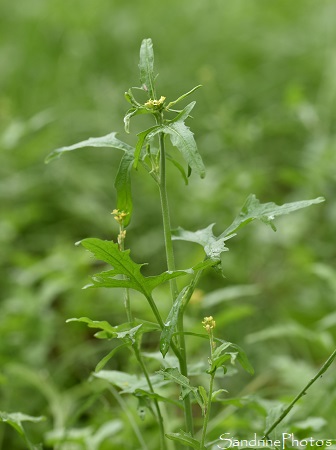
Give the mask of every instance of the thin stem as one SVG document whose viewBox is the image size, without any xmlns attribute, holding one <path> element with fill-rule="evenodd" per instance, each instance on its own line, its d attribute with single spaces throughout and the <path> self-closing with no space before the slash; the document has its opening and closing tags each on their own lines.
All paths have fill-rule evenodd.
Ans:
<svg viewBox="0 0 336 450">
<path fill-rule="evenodd" d="M 159 187 L 164 234 L 167 268 L 170 272 L 175 270 L 175 261 L 172 240 L 169 209 L 166 182 L 166 159 L 164 139 L 164 133 L 159 133 L 160 166 L 160 178 Z M 186 348 L 183 330 L 183 315 L 180 315 L 178 319 L 177 328 L 179 335 L 179 362 L 181 374 L 188 378 L 188 371 L 186 355 Z M 188 394 L 184 399 L 184 407 L 186 431 L 193 435 L 194 431 L 193 426 L 193 420 L 190 396 Z M 170 281 L 170 286 L 172 302 L 177 298 L 178 294 L 177 284 L 175 278 Z M 162 115 L 157 116 L 157 122 L 162 125 L 163 119 Z"/>
<path fill-rule="evenodd" d="M 132 346 L 134 350 L 136 358 L 145 376 L 149 389 L 152 394 L 155 394 L 155 392 L 151 381 L 148 373 L 146 365 L 145 365 L 140 351 L 136 344 Z M 165 437 L 165 433 L 164 428 L 163 419 L 157 399 L 154 398 L 153 400 L 157 415 L 158 425 L 159 423 L 160 434 L 161 448 L 162 450 L 166 450 L 167 449 Z"/>
<path fill-rule="evenodd" d="M 304 396 L 309 387 L 320 377 L 325 373 L 336 357 L 336 349 L 334 351 L 323 365 L 316 375 L 310 380 L 307 384 L 294 399 L 286 409 L 282 413 L 279 417 L 267 430 L 264 435 L 263 439 L 268 439 L 270 434 L 278 425 L 288 414 L 300 398 Z"/>
<path fill-rule="evenodd" d="M 170 222 L 170 218 L 168 200 L 166 185 L 166 160 L 164 140 L 164 133 L 160 133 L 159 136 L 160 160 L 160 177 L 159 188 L 161 204 L 161 208 L 163 221 L 163 225 L 165 245 L 166 254 L 167 266 L 168 271 L 175 271 L 175 261 L 172 242 L 172 238 Z M 172 300 L 173 301 L 177 298 L 178 294 L 177 284 L 175 279 L 170 280 L 170 285 Z"/>
<path fill-rule="evenodd" d="M 140 430 L 136 422 L 130 413 L 127 407 L 125 402 L 122 398 L 121 396 L 116 389 L 112 386 L 108 388 L 113 395 L 126 416 L 141 446 L 141 450 L 148 450 L 148 447 L 143 438 Z"/>
<path fill-rule="evenodd" d="M 208 399 L 207 403 L 206 412 L 204 420 L 203 425 L 200 448 L 203 449 L 204 448 L 207 430 L 207 428 L 210 416 L 211 405 L 212 401 L 211 401 L 213 390 L 213 388 L 215 373 L 213 373 L 210 378 L 208 395 Z"/>
<path fill-rule="evenodd" d="M 201 439 L 201 443 L 200 448 L 204 448 L 207 430 L 207 428 L 210 416 L 211 405 L 212 401 L 213 387 L 215 375 L 215 370 L 214 372 L 210 374 L 210 378 L 208 394 L 206 409 L 205 417 L 204 419 Z M 213 337 L 213 328 L 210 327 L 208 333 L 209 331 L 210 351 L 210 361 L 212 365 L 213 356 L 213 352 L 215 347 L 215 345 Z"/>
</svg>

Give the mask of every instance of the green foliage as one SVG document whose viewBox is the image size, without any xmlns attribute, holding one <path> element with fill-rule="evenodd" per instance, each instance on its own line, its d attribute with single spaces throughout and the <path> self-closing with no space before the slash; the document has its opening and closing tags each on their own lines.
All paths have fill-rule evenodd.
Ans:
<svg viewBox="0 0 336 450">
<path fill-rule="evenodd" d="M 43 447 L 110 450 L 117 448 L 156 450 L 161 446 L 154 400 L 161 405 L 167 435 L 176 435 L 182 440 L 168 440 L 168 450 L 199 444 L 208 396 L 207 335 L 200 333 L 202 316 L 212 314 L 217 321 L 215 335 L 244 348 L 256 371 L 251 379 L 231 357 L 224 362 L 227 372 L 216 370 L 206 447 L 215 447 L 224 428 L 247 437 L 264 431 L 274 404 L 285 409 L 335 348 L 334 251 L 335 84 L 334 78 L 335 2 L 281 2 L 273 4 L 239 0 L 232 2 L 172 1 L 166 4 L 113 2 L 103 0 L 93 8 L 89 1 L 74 2 L 33 0 L 29 4 L 3 1 L 0 6 L 1 66 L 0 127 L 0 237 L 1 249 L 0 386 L 1 408 L 6 411 L 20 411 L 33 417 L 46 416 L 46 422 L 21 422 L 31 442 L 43 442 Z M 179 121 L 192 130 L 207 170 L 206 180 L 198 179 L 203 167 L 191 170 L 182 152 L 165 133 L 171 224 L 193 233 L 216 221 L 211 233 L 217 240 L 250 191 L 264 204 L 272 199 L 280 206 L 323 194 L 329 200 L 322 206 L 279 218 L 276 236 L 267 226 L 239 227 L 239 239 L 220 241 L 221 263 L 226 279 L 217 276 L 214 263 L 176 278 L 177 296 L 170 298 L 169 287 L 173 280 L 158 285 L 151 293 L 163 322 L 142 335 L 145 323 L 155 319 L 141 291 L 131 290 L 131 306 L 134 318 L 125 317 L 123 288 L 79 290 L 87 281 L 87 274 L 104 270 L 102 263 L 95 262 L 71 243 L 92 235 L 118 240 L 109 212 L 115 209 L 128 212 L 122 227 L 127 228 L 126 248 L 131 248 L 132 261 L 151 261 L 139 271 L 144 278 L 165 273 L 160 212 L 155 202 L 160 160 L 159 133 L 144 142 L 134 171 L 134 153 L 139 133 L 153 126 L 168 126 Z M 91 317 L 92 322 L 126 323 L 120 334 L 140 325 L 133 346 L 139 346 L 149 373 L 180 366 L 173 349 L 179 349 L 181 335 L 175 331 L 183 315 L 190 384 L 197 387 L 203 401 L 202 415 L 196 404 L 194 438 L 183 423 L 183 402 L 177 399 L 180 386 L 172 381 L 153 394 L 147 387 L 142 392 L 118 395 L 119 388 L 97 377 L 87 382 L 90 372 L 108 369 L 136 375 L 142 372 L 130 339 L 113 337 L 104 329 L 64 323 L 68 317 Z M 335 378 L 330 370 L 309 389 L 273 433 L 292 432 L 300 438 L 332 436 L 335 428 Z M 50 149 L 69 143 L 87 141 L 87 136 L 103 136 L 112 128 L 124 144 L 121 153 L 102 147 L 97 152 L 78 148 L 45 167 L 40 164 Z M 141 38 L 151 35 L 154 40 L 160 77 L 149 62 L 152 42 L 144 42 L 144 78 L 150 71 L 157 100 L 166 95 L 162 111 L 144 107 L 151 95 L 148 90 L 127 87 L 139 85 L 132 76 Z M 195 267 L 203 257 L 203 244 L 193 246 L 180 240 L 173 243 L 177 268 Z M 28 446 L 14 428 L 0 422 L 0 448 L 23 450 Z M 169 347 L 164 360 L 159 352 L 163 331 Z M 185 286 L 191 286 L 180 304 L 174 302 Z M 156 113 L 164 114 L 164 124 L 156 123 Z M 138 414 L 142 407 L 147 411 L 142 421 Z M 171 312 L 174 326 L 166 326 Z M 195 290 L 191 283 L 200 272 Z M 122 136 L 123 128 L 135 134 Z M 216 251 L 216 241 L 208 244 Z"/>
</svg>

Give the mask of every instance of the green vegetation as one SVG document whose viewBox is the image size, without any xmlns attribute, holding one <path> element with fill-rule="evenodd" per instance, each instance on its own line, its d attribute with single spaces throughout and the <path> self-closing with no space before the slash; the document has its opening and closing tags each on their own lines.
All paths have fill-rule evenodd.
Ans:
<svg viewBox="0 0 336 450">
<path fill-rule="evenodd" d="M 254 434 L 276 440 L 283 433 L 294 433 L 297 438 L 334 439 L 335 380 L 329 368 L 335 355 L 334 270 L 334 217 L 335 107 L 333 2 L 240 2 L 205 4 L 199 1 L 159 5 L 101 1 L 97 4 L 34 1 L 26 5 L 5 2 L 0 5 L 1 64 L 1 199 L 2 289 L 0 327 L 0 449 L 140 449 L 222 448 L 220 436 L 227 432 L 237 439 L 252 439 Z M 150 35 L 155 45 L 155 71 L 151 41 L 143 40 L 140 55 L 140 91 L 128 87 L 138 85 L 135 69 L 140 41 Z M 53 156 L 81 148 L 44 167 L 46 153 L 59 145 Z M 299 201 L 324 195 L 328 202 L 290 215 L 286 214 L 322 200 Z M 94 286 L 115 289 L 82 289 L 91 273 Z M 71 244 L 78 241 L 99 260 Z M 255 218 L 272 226 L 249 225 Z M 273 218 L 280 230 L 273 234 Z M 60 147 L 79 140 L 80 144 Z"/>
</svg>

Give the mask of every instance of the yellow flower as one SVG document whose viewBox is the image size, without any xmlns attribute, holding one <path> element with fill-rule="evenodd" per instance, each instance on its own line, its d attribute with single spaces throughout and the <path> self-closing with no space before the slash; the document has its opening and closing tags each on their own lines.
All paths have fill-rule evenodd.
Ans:
<svg viewBox="0 0 336 450">
<path fill-rule="evenodd" d="M 203 321 L 202 320 L 203 327 L 207 332 L 208 333 L 210 334 L 211 330 L 215 329 L 216 323 L 212 316 L 208 316 L 210 317 L 205 317 Z"/>
<path fill-rule="evenodd" d="M 111 214 L 114 215 L 114 219 L 121 225 L 124 219 L 129 213 L 123 211 L 117 210 L 119 209 L 114 209 Z"/>
<path fill-rule="evenodd" d="M 161 96 L 159 100 L 156 100 L 150 99 L 145 103 L 145 107 L 149 108 L 150 109 L 160 109 L 167 97 Z"/>
</svg>

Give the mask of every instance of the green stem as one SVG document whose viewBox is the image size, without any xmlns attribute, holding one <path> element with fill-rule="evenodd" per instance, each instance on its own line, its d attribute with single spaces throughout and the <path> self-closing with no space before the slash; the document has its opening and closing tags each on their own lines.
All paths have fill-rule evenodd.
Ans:
<svg viewBox="0 0 336 450">
<path fill-rule="evenodd" d="M 148 447 L 143 438 L 138 426 L 136 422 L 130 413 L 127 406 L 125 402 L 121 396 L 116 389 L 112 386 L 109 387 L 110 392 L 111 392 L 126 416 L 138 440 L 142 450 L 148 450 Z"/>
<path fill-rule="evenodd" d="M 159 136 L 160 164 L 160 177 L 159 188 L 161 204 L 166 256 L 167 264 L 167 268 L 170 272 L 175 270 L 175 261 L 173 249 L 168 200 L 166 184 L 166 159 L 164 139 L 164 133 L 160 133 Z M 186 348 L 184 336 L 183 319 L 183 315 L 180 315 L 178 320 L 177 329 L 179 336 L 179 362 L 181 374 L 188 378 L 188 371 L 186 355 Z M 184 407 L 186 431 L 193 435 L 193 420 L 190 397 L 189 395 L 184 398 Z M 175 278 L 170 281 L 170 286 L 172 302 L 177 298 L 178 294 L 177 284 Z M 162 114 L 157 119 L 158 124 L 162 124 L 163 120 Z"/>
<path fill-rule="evenodd" d="M 175 271 L 175 261 L 172 242 L 172 238 L 170 222 L 170 218 L 168 200 L 166 185 L 166 160 L 164 140 L 164 133 L 160 133 L 159 136 L 160 160 L 160 177 L 159 188 L 162 214 L 165 245 L 166 254 L 167 266 L 168 271 Z M 173 301 L 177 298 L 178 294 L 177 284 L 175 279 L 170 280 L 170 285 L 172 300 Z"/>
<path fill-rule="evenodd" d="M 207 404 L 205 417 L 204 419 L 202 432 L 200 449 L 203 449 L 205 445 L 206 434 L 207 432 L 207 428 L 210 416 L 211 405 L 211 401 L 213 390 L 213 386 L 214 382 L 215 372 L 211 375 L 209 384 L 208 399 Z"/>
<path fill-rule="evenodd" d="M 269 435 L 278 425 L 288 414 L 300 398 L 304 396 L 309 387 L 320 377 L 326 372 L 329 367 L 332 363 L 336 357 L 336 349 L 334 351 L 323 365 L 316 375 L 310 380 L 307 384 L 294 399 L 286 409 L 282 413 L 278 418 L 267 430 L 264 435 L 263 439 L 269 439 Z"/>
<path fill-rule="evenodd" d="M 216 371 L 215 371 L 210 374 L 210 378 L 208 395 L 205 416 L 203 424 L 200 449 L 204 448 L 207 430 L 208 423 L 209 421 L 211 408 L 213 389 L 214 380 Z M 210 349 L 210 360 L 212 366 L 214 348 L 215 348 L 213 332 L 213 330 L 211 327 L 209 331 Z"/>
<path fill-rule="evenodd" d="M 158 425 L 159 423 L 160 434 L 161 448 L 162 450 L 166 450 L 167 448 L 166 444 L 164 427 L 163 423 L 163 419 L 159 405 L 157 399 L 153 398 L 153 400 L 155 408 L 157 415 Z M 135 353 L 136 358 L 145 376 L 149 389 L 152 394 L 155 394 L 155 392 L 151 381 L 148 373 L 146 365 L 145 365 L 140 351 L 136 344 L 132 346 Z"/>
</svg>

